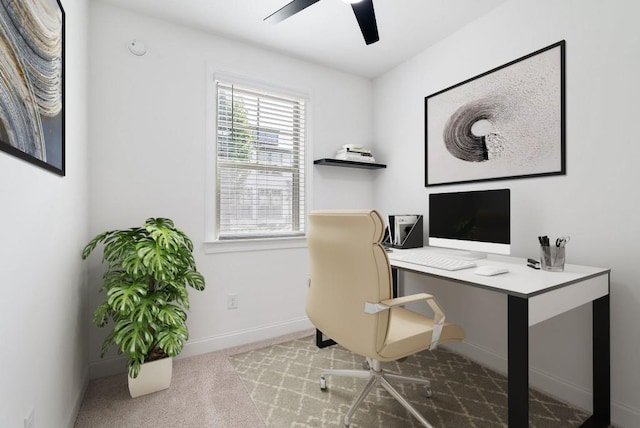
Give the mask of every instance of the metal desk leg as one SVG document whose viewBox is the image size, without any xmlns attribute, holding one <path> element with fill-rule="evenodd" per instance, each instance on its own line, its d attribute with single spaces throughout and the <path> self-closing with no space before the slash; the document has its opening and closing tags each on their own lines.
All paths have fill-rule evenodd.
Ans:
<svg viewBox="0 0 640 428">
<path fill-rule="evenodd" d="M 593 317 L 593 414 L 581 427 L 608 427 L 610 424 L 610 302 L 609 295 L 606 295 L 592 302 Z"/>
<path fill-rule="evenodd" d="M 337 344 L 334 340 L 330 339 L 324 339 L 324 335 L 323 334 L 320 330 L 316 329 L 316 346 L 319 348 L 324 348 L 330 346 Z"/>
<path fill-rule="evenodd" d="M 392 297 L 394 298 L 399 297 L 399 294 L 401 286 L 402 279 L 400 278 L 401 272 L 396 268 L 392 268 L 391 274 L 392 276 Z"/>
<path fill-rule="evenodd" d="M 508 299 L 508 427 L 513 428 L 523 428 L 528 427 L 529 411 L 528 380 L 528 362 L 529 358 L 528 351 L 528 300 L 510 295 Z"/>
</svg>

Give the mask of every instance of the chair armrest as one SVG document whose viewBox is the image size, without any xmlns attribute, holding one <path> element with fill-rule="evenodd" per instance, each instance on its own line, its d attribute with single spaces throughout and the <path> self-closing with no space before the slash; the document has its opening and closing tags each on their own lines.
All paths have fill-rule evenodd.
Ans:
<svg viewBox="0 0 640 428">
<path fill-rule="evenodd" d="M 425 293 L 419 293 L 395 298 L 383 300 L 380 302 L 391 307 L 401 305 L 418 301 L 425 300 L 433 299 L 432 295 Z"/>
<path fill-rule="evenodd" d="M 365 304 L 365 312 L 372 314 L 397 306 L 419 301 L 426 301 L 434 313 L 433 331 L 431 344 L 429 349 L 432 350 L 436 349 L 440 338 L 445 319 L 445 314 L 433 296 L 426 293 L 418 293 L 412 295 L 404 296 L 396 298 L 383 300 L 376 304 L 367 302 Z"/>
</svg>

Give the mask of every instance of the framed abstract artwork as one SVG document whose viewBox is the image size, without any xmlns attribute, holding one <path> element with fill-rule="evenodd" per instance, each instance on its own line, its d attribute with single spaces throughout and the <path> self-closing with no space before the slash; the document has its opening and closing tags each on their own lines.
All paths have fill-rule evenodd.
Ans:
<svg viewBox="0 0 640 428">
<path fill-rule="evenodd" d="M 0 7 L 0 150 L 60 175 L 65 176 L 64 107 L 64 12 L 61 4 L 55 0 L 2 0 Z"/>
<path fill-rule="evenodd" d="M 565 41 L 561 41 L 433 94 L 425 97 L 425 186 L 429 186 L 565 174 Z"/>
</svg>

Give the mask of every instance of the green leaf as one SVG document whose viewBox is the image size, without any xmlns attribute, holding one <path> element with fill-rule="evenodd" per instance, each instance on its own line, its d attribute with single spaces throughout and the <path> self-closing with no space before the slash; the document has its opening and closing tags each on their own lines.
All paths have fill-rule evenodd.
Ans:
<svg viewBox="0 0 640 428">
<path fill-rule="evenodd" d="M 161 247 L 174 252 L 178 251 L 180 247 L 184 245 L 183 238 L 176 230 L 171 220 L 159 218 L 160 219 L 148 219 L 145 225 L 145 227 L 151 238 Z"/>
<path fill-rule="evenodd" d="M 113 343 L 114 343 L 114 339 L 115 333 L 113 329 L 105 339 L 102 346 L 101 351 L 101 358 L 104 357 Z"/>
<path fill-rule="evenodd" d="M 146 325 L 136 323 L 129 319 L 121 319 L 116 324 L 114 328 L 114 342 L 119 346 L 120 350 L 129 356 L 129 358 L 140 358 L 144 359 L 148 353 L 153 340 L 152 330 Z"/>
<path fill-rule="evenodd" d="M 151 231 L 163 228 L 166 229 L 171 229 L 175 230 L 174 222 L 170 219 L 164 218 L 148 218 L 145 222 L 145 229 L 151 233 Z"/>
<path fill-rule="evenodd" d="M 176 305 L 170 303 L 165 305 L 158 308 L 157 319 L 162 323 L 167 326 L 181 326 L 185 324 L 186 318 L 186 313 L 181 308 Z"/>
<path fill-rule="evenodd" d="M 153 296 L 146 296 L 140 300 L 140 302 L 133 310 L 130 315 L 130 319 L 138 323 L 144 324 L 148 324 L 153 323 L 159 311 L 158 303 L 158 299 Z"/>
<path fill-rule="evenodd" d="M 144 362 L 145 358 L 144 356 L 137 356 L 135 357 L 130 357 L 128 361 L 128 374 L 130 377 L 136 379 L 139 374 L 141 367 Z"/>
<path fill-rule="evenodd" d="M 99 234 L 95 237 L 87 244 L 83 250 L 82 255 L 82 259 L 86 259 L 95 248 L 96 247 L 98 243 L 102 242 L 104 239 L 108 237 L 111 232 L 107 231 Z"/>
<path fill-rule="evenodd" d="M 181 236 L 186 247 L 190 254 L 191 253 L 193 252 L 193 244 L 192 242 L 184 232 L 177 230 L 175 231 Z"/>
<path fill-rule="evenodd" d="M 122 315 L 128 315 L 134 310 L 141 300 L 141 297 L 147 294 L 147 289 L 145 284 L 136 283 L 134 284 L 126 284 L 116 285 L 109 289 L 107 303 L 113 310 Z"/>
<path fill-rule="evenodd" d="M 137 242 L 143 235 L 144 229 L 136 228 L 131 229 L 111 231 L 109 236 L 105 239 L 104 244 L 103 260 L 107 260 L 110 265 L 116 265 L 128 255 L 134 249 Z"/>
<path fill-rule="evenodd" d="M 149 275 L 154 272 L 150 271 L 144 263 L 141 257 L 139 257 L 138 253 L 135 247 L 132 247 L 124 258 L 121 263 L 122 266 L 125 270 L 128 275 L 134 278 L 141 278 Z"/>
<path fill-rule="evenodd" d="M 186 326 L 177 326 L 165 329 L 164 329 L 158 333 L 157 338 L 158 342 L 157 343 L 160 348 L 169 356 L 176 356 L 182 351 L 184 344 L 188 337 Z"/>
<path fill-rule="evenodd" d="M 120 286 L 124 284 L 130 284 L 132 281 L 131 276 L 124 271 L 111 269 L 104 273 L 102 289 L 107 291 L 115 286 Z"/>
<path fill-rule="evenodd" d="M 182 305 L 185 309 L 189 309 L 189 296 L 183 280 L 176 280 L 174 281 L 168 281 L 165 286 L 163 290 L 166 294 L 166 301 L 174 301 Z"/>
<path fill-rule="evenodd" d="M 104 302 L 96 308 L 94 312 L 93 319 L 93 324 L 99 327 L 104 327 L 108 323 L 109 319 L 113 318 L 113 312 L 111 308 L 107 302 Z"/>
<path fill-rule="evenodd" d="M 169 253 L 168 253 L 154 241 L 150 240 L 148 241 L 140 242 L 137 247 L 137 257 L 141 260 L 143 265 L 148 269 L 148 272 L 152 274 L 156 280 L 164 280 L 175 277 L 176 271 L 176 266 L 174 257 Z"/>
<path fill-rule="evenodd" d="M 203 275 L 198 272 L 194 270 L 188 270 L 184 275 L 185 280 L 189 286 L 199 291 L 204 290 L 205 286 L 205 280 Z"/>
</svg>

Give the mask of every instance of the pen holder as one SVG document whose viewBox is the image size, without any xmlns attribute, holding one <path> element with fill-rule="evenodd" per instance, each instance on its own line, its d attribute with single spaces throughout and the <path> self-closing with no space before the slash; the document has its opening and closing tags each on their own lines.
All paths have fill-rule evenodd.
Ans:
<svg viewBox="0 0 640 428">
<path fill-rule="evenodd" d="M 565 247 L 547 246 L 540 246 L 540 255 L 541 269 L 549 271 L 563 271 L 565 262 Z"/>
</svg>

